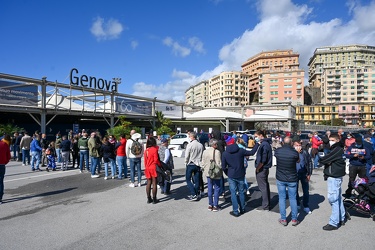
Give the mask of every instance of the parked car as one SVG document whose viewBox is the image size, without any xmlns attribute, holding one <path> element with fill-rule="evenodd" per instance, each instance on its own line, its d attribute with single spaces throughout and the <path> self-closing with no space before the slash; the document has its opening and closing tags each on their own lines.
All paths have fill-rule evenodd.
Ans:
<svg viewBox="0 0 375 250">
<path fill-rule="evenodd" d="M 190 141 L 189 137 L 187 133 L 180 133 L 178 134 L 177 134 L 172 137 L 171 136 L 170 143 L 168 144 L 173 145 L 177 145 L 181 146 L 184 150 Z"/>
<path fill-rule="evenodd" d="M 300 137 L 301 141 L 302 147 L 307 150 L 310 146 L 310 139 L 308 135 L 308 133 L 301 133 Z"/>
<path fill-rule="evenodd" d="M 209 141 L 211 137 L 209 133 L 204 133 L 205 132 L 201 133 L 197 133 L 197 139 L 204 147 L 208 147 L 209 145 Z"/>
</svg>

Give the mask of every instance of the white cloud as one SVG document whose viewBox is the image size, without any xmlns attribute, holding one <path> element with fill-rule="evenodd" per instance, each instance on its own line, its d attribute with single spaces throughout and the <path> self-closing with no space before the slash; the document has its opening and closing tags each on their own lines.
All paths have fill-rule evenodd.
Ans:
<svg viewBox="0 0 375 250">
<path fill-rule="evenodd" d="M 194 76 L 189 73 L 190 72 L 183 71 L 179 71 L 175 69 L 174 69 L 172 73 L 172 77 L 178 79 L 184 79 L 193 77 Z"/>
<path fill-rule="evenodd" d="M 163 44 L 167 46 L 172 48 L 172 51 L 174 55 L 178 56 L 185 57 L 189 55 L 191 51 L 189 48 L 181 46 L 178 42 L 174 41 L 171 37 L 167 37 L 163 40 Z"/>
<path fill-rule="evenodd" d="M 218 53 L 221 63 L 213 69 L 209 69 L 205 71 L 199 76 L 193 76 L 188 72 L 173 70 L 172 76 L 187 77 L 155 87 L 154 90 L 161 95 L 157 98 L 169 100 L 168 99 L 172 98 L 179 101 L 184 99 L 184 93 L 188 87 L 202 80 L 206 80 L 223 71 L 237 70 L 241 70 L 241 66 L 246 60 L 262 51 L 281 49 L 291 49 L 300 54 L 300 67 L 305 70 L 307 76 L 308 61 L 317 47 L 328 46 L 354 44 L 363 44 L 374 45 L 375 37 L 375 18 L 373 18 L 375 11 L 375 0 L 364 6 L 359 4 L 358 1 L 347 0 L 348 12 L 351 16 L 351 21 L 345 22 L 339 18 L 321 22 L 313 21 L 306 22 L 311 15 L 316 15 L 313 9 L 307 5 L 299 5 L 295 4 L 290 0 L 258 0 L 257 9 L 261 20 L 251 29 L 245 30 L 241 36 L 233 39 L 230 43 L 223 46 Z M 172 38 L 166 38 L 163 43 L 168 46 L 172 46 L 175 43 Z M 157 96 L 154 92 L 149 97 Z M 192 40 L 195 45 L 200 43 Z M 140 90 L 140 92 L 144 97 L 144 92 Z M 168 92 L 173 89 L 173 94 Z M 190 44 L 192 49 L 195 47 Z"/>
<path fill-rule="evenodd" d="M 190 38 L 189 39 L 189 44 L 191 48 L 197 52 L 201 53 L 205 53 L 205 49 L 203 47 L 203 42 L 197 37 L 192 37 Z"/>
<path fill-rule="evenodd" d="M 138 41 L 133 40 L 132 42 L 131 40 L 131 46 L 133 50 L 137 48 L 139 44 Z"/>
<path fill-rule="evenodd" d="M 90 31 L 97 39 L 98 41 L 103 40 L 109 40 L 118 38 L 124 29 L 121 23 L 117 20 L 112 18 L 105 22 L 104 18 L 98 17 L 93 21 Z"/>
</svg>

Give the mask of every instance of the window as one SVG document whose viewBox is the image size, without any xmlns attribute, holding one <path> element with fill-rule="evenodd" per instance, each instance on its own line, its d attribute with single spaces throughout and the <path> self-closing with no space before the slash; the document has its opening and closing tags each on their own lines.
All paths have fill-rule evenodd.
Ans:
<svg viewBox="0 0 375 250">
<path fill-rule="evenodd" d="M 355 110 L 355 106 L 350 107 L 353 108 L 350 110 Z"/>
<path fill-rule="evenodd" d="M 271 91 L 271 93 L 269 94 L 274 95 L 278 95 L 278 91 Z"/>
<path fill-rule="evenodd" d="M 310 107 L 310 112 L 314 112 L 314 107 Z"/>
<path fill-rule="evenodd" d="M 342 109 L 344 112 L 346 110 L 346 106 L 343 106 Z"/>
</svg>

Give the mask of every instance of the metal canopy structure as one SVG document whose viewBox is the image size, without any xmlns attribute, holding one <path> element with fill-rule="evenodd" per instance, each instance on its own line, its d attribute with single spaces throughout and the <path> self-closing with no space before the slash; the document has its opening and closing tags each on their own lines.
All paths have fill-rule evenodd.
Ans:
<svg viewBox="0 0 375 250">
<path fill-rule="evenodd" d="M 8 112 L 27 113 L 40 125 L 42 133 L 45 133 L 46 127 L 57 115 L 69 115 L 87 117 L 95 117 L 105 120 L 111 128 L 118 122 L 118 117 L 124 115 L 128 118 L 133 119 L 135 118 L 149 121 L 154 125 L 156 111 L 160 111 L 168 113 L 168 117 L 179 119 L 183 119 L 185 112 L 189 113 L 202 109 L 195 107 L 186 105 L 182 103 L 163 101 L 156 98 L 148 98 L 118 93 L 114 91 L 108 91 L 78 86 L 55 82 L 48 81 L 46 77 L 40 79 L 36 79 L 0 73 L 0 111 Z M 47 115 L 51 117 L 47 122 Z"/>
</svg>

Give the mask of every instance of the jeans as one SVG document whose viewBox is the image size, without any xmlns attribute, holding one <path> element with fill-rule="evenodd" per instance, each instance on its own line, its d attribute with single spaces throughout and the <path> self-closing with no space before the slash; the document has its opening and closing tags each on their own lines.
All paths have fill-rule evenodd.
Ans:
<svg viewBox="0 0 375 250">
<path fill-rule="evenodd" d="M 220 189 L 219 193 L 220 195 L 224 195 L 225 193 L 225 179 L 223 175 L 220 180 Z"/>
<path fill-rule="evenodd" d="M 62 169 L 66 169 L 68 168 L 69 156 L 70 152 L 68 151 L 63 151 L 61 152 L 62 164 Z"/>
<path fill-rule="evenodd" d="M 280 215 L 282 220 L 286 220 L 286 192 L 288 192 L 289 201 L 291 209 L 292 219 L 293 220 L 297 220 L 298 213 L 296 197 L 297 189 L 297 182 L 284 182 L 277 180 L 277 185 L 279 197 L 279 205 Z"/>
<path fill-rule="evenodd" d="M 34 169 L 39 169 L 40 159 L 41 161 L 41 156 L 40 151 L 31 151 L 31 167 L 32 171 Z"/>
<path fill-rule="evenodd" d="M 61 149 L 60 148 L 56 148 L 55 151 L 56 151 L 57 161 L 59 163 L 61 163 L 62 159 L 61 161 Z"/>
<path fill-rule="evenodd" d="M 13 159 L 16 160 L 17 160 L 17 155 L 19 152 L 19 147 L 21 146 L 17 145 L 13 145 Z"/>
<path fill-rule="evenodd" d="M 5 169 L 5 165 L 0 165 L 0 201 L 2 201 L 2 199 L 4 192 L 4 183 Z"/>
<path fill-rule="evenodd" d="M 128 170 L 127 161 L 127 157 L 125 156 L 116 156 L 116 159 L 118 167 L 118 178 L 121 179 L 123 178 L 123 174 L 124 172 L 124 176 L 125 180 L 127 178 Z"/>
<path fill-rule="evenodd" d="M 212 179 L 208 177 L 207 178 L 208 197 L 210 207 L 211 206 L 218 207 L 219 196 L 220 188 L 220 179 Z"/>
<path fill-rule="evenodd" d="M 131 182 L 134 183 L 135 181 L 135 169 L 137 169 L 138 177 L 138 183 L 141 183 L 141 175 L 142 177 L 141 168 L 141 158 L 129 158 L 130 166 L 130 172 Z"/>
<path fill-rule="evenodd" d="M 305 208 L 309 208 L 309 183 L 306 178 L 307 174 L 306 172 L 299 172 L 298 175 L 297 190 L 296 192 L 297 206 L 300 206 L 300 197 L 298 192 L 299 188 L 299 184 L 300 182 L 302 187 L 303 193 L 303 207 Z"/>
<path fill-rule="evenodd" d="M 229 189 L 231 193 L 231 198 L 233 213 L 238 214 L 240 208 L 240 212 L 244 212 L 245 208 L 245 204 L 244 185 L 244 177 L 240 178 L 229 178 L 228 176 Z"/>
<path fill-rule="evenodd" d="M 108 175 L 108 166 L 110 163 L 111 167 L 111 173 L 112 177 L 115 177 L 116 172 L 116 168 L 115 159 L 109 158 L 108 157 L 109 162 L 104 162 L 105 173 L 105 177 L 109 176 Z"/>
<path fill-rule="evenodd" d="M 261 168 L 259 172 L 257 173 L 256 174 L 256 178 L 259 190 L 261 191 L 262 197 L 262 206 L 264 210 L 269 210 L 270 208 L 270 188 L 268 180 L 269 170 L 270 169 Z"/>
<path fill-rule="evenodd" d="M 24 149 L 22 149 L 22 160 L 23 164 L 26 164 L 26 158 L 27 160 L 27 164 L 31 165 L 30 164 L 30 150 Z"/>
<path fill-rule="evenodd" d="M 97 166 L 99 171 L 99 163 L 100 165 L 99 159 L 101 158 L 97 157 L 91 157 L 91 164 L 90 168 L 91 172 L 91 175 L 95 175 L 96 171 Z"/>
<path fill-rule="evenodd" d="M 189 189 L 191 195 L 194 196 L 199 194 L 200 175 L 201 173 L 200 169 L 197 165 L 193 164 L 190 164 L 186 166 L 186 180 L 187 186 Z M 194 179 L 194 185 L 192 182 L 192 176 Z M 194 178 L 193 176 L 194 173 Z"/>
<path fill-rule="evenodd" d="M 328 177 L 327 181 L 327 185 L 328 193 L 327 198 L 331 206 L 332 210 L 332 212 L 329 220 L 329 224 L 336 227 L 338 226 L 340 222 L 345 220 L 345 210 L 341 196 L 342 191 L 341 188 L 342 181 L 342 177 L 338 178 Z"/>
<path fill-rule="evenodd" d="M 313 168 L 318 168 L 319 160 L 319 154 L 317 153 L 314 158 L 313 161 Z"/>
<path fill-rule="evenodd" d="M 88 150 L 83 150 L 79 152 L 80 156 L 79 159 L 80 157 L 80 163 L 79 168 L 80 166 L 80 171 L 84 170 L 83 169 L 83 162 L 85 162 L 85 166 L 88 171 L 89 169 L 89 154 Z"/>
</svg>

